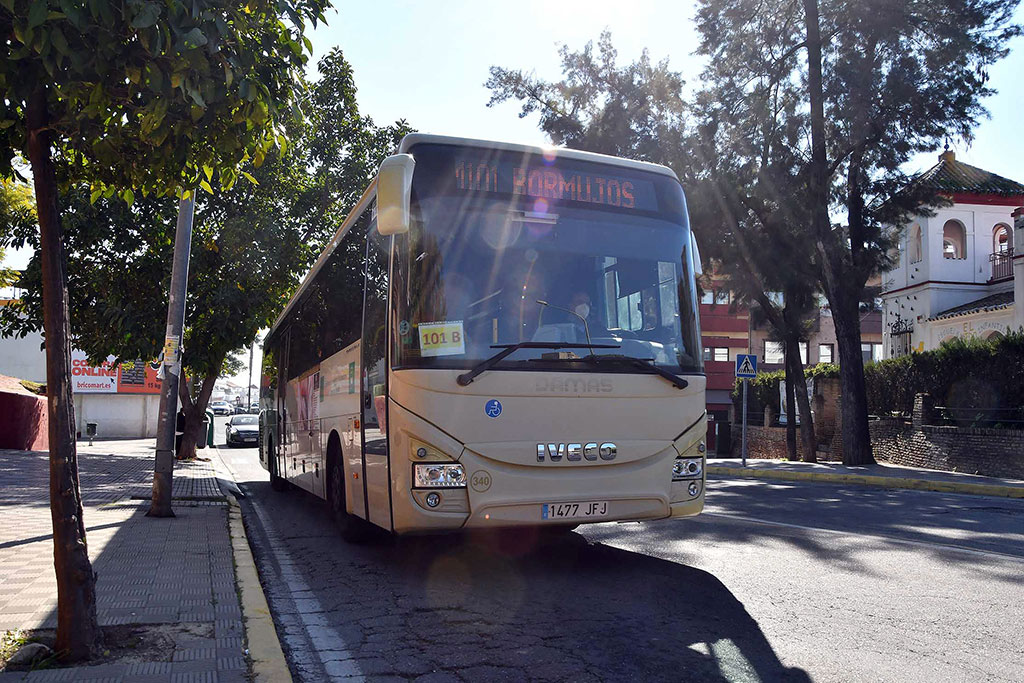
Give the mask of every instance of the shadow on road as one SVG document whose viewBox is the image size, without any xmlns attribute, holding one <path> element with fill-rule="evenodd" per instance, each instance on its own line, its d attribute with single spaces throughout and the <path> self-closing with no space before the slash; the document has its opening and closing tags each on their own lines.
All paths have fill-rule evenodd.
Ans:
<svg viewBox="0 0 1024 683">
<path fill-rule="evenodd" d="M 996 555 L 984 555 L 980 553 L 996 553 L 1024 558 L 1024 501 L 976 496 L 840 485 L 750 481 L 725 479 L 709 481 L 707 511 L 716 514 L 850 533 L 862 536 L 853 543 L 836 543 L 825 537 L 813 537 L 801 529 L 791 530 L 744 522 L 695 525 L 694 531 L 705 538 L 762 544 L 769 538 L 791 543 L 819 559 L 835 563 L 845 569 L 867 574 L 872 572 L 857 558 L 863 550 L 893 548 L 890 538 L 918 543 L 915 549 L 945 563 L 969 565 L 973 568 L 993 567 L 996 576 L 1003 578 L 1006 561 Z M 665 539 L 678 538 L 678 527 L 651 525 L 652 532 L 669 534 Z M 1010 579 L 1017 582 L 1024 580 L 1016 571 Z M 710 514 L 696 519 L 704 521 L 713 518 Z M 961 548 L 980 552 L 961 552 Z"/>
<path fill-rule="evenodd" d="M 456 673 L 467 679 L 538 680 L 809 681 L 805 671 L 784 667 L 756 621 L 724 584 L 708 572 L 639 553 L 590 542 L 575 532 L 556 540 L 542 538 L 533 530 L 411 538 L 354 546 L 340 542 L 321 502 L 297 490 L 273 499 L 266 484 L 248 484 L 252 497 L 272 505 L 278 554 L 287 552 L 289 571 L 299 570 L 304 596 L 315 595 L 316 600 L 288 600 L 287 587 L 269 586 L 272 607 L 290 624 L 311 611 L 319 628 L 331 628 L 343 637 L 360 673 L 409 675 L 437 671 Z M 257 548 L 261 569 L 273 561 L 267 547 Z"/>
</svg>

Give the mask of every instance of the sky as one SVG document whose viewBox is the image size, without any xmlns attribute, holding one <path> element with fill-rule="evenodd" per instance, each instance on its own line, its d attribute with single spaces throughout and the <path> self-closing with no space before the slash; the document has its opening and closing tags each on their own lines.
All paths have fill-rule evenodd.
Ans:
<svg viewBox="0 0 1024 683">
<path fill-rule="evenodd" d="M 653 61 L 664 59 L 692 86 L 698 83 L 703 60 L 695 54 L 699 41 L 693 23 L 694 5 L 684 1 L 600 0 L 520 0 L 516 2 L 377 0 L 373 2 L 341 1 L 327 16 L 328 22 L 310 34 L 314 50 L 311 67 L 332 48 L 340 47 L 353 68 L 360 111 L 381 126 L 402 118 L 421 132 L 534 144 L 549 143 L 538 127 L 536 115 L 521 120 L 517 103 L 509 102 L 487 108 L 490 92 L 484 85 L 492 65 L 535 72 L 538 77 L 556 81 L 561 75 L 558 47 L 564 44 L 577 51 L 609 28 L 620 65 L 635 61 L 646 47 Z M 1024 137 L 1019 130 L 1024 107 L 1024 39 L 1017 39 L 1009 56 L 990 70 L 990 85 L 1000 92 L 985 102 L 992 119 L 982 122 L 970 147 L 956 140 L 952 146 L 959 160 L 1024 182 Z M 922 171 L 937 163 L 937 151 L 912 160 L 907 171 Z M 1024 9 L 1018 9 L 1016 20 L 1024 23 Z M 245 385 L 245 371 L 233 380 Z"/>
<path fill-rule="evenodd" d="M 377 0 L 370 2 L 338 0 L 327 21 L 310 34 L 314 50 L 311 68 L 330 49 L 340 46 L 354 70 L 360 110 L 381 126 L 401 118 L 421 132 L 538 144 L 549 142 L 537 127 L 537 116 L 519 119 L 519 107 L 512 101 L 488 109 L 489 91 L 484 86 L 491 65 L 533 71 L 541 78 L 556 80 L 561 76 L 558 48 L 562 43 L 577 51 L 609 28 L 621 65 L 635 60 L 646 46 L 653 61 L 664 59 L 692 85 L 698 83 L 702 62 L 695 54 L 699 42 L 692 21 L 695 5 L 684 1 L 602 0 L 520 0 L 516 2 Z M 952 145 L 959 160 L 1024 182 L 1024 136 L 1019 128 L 1024 106 L 1024 39 L 1017 39 L 1009 56 L 990 70 L 990 85 L 1000 92 L 985 102 L 992 119 L 982 122 L 970 147 L 957 140 Z M 939 150 L 912 160 L 907 171 L 922 171 L 936 163 Z M 6 265 L 19 268 L 28 255 L 11 254 Z M 1024 9 L 1017 10 L 1016 22 L 1024 22 Z"/>
</svg>

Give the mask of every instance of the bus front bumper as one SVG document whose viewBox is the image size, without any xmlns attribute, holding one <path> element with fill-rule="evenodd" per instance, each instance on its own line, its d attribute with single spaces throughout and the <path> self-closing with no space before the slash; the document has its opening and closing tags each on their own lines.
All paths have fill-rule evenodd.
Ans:
<svg viewBox="0 0 1024 683">
<path fill-rule="evenodd" d="M 562 468 L 555 472 L 541 468 L 516 466 L 491 460 L 467 450 L 459 462 L 465 466 L 468 487 L 459 489 L 405 489 L 404 494 L 395 496 L 395 531 L 401 534 L 476 528 L 523 526 L 558 526 L 615 521 L 638 521 L 697 515 L 704 507 L 705 478 L 671 481 L 671 463 L 676 453 L 668 448 L 664 454 L 639 462 L 604 467 Z M 696 493 L 691 493 L 691 484 L 696 484 Z"/>
</svg>

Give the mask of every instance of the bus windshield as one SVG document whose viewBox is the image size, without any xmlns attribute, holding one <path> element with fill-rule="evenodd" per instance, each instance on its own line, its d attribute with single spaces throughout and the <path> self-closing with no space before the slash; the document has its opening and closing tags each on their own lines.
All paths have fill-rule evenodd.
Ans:
<svg viewBox="0 0 1024 683">
<path fill-rule="evenodd" d="M 408 234 L 396 238 L 393 296 L 395 323 L 395 367 L 467 368 L 495 355 L 496 346 L 528 342 L 608 345 L 592 352 L 642 358 L 673 373 L 701 372 L 702 366 L 688 251 L 689 234 L 681 188 L 674 179 L 652 173 L 592 163 L 555 161 L 478 149 L 425 144 L 414 149 L 417 164 L 413 187 L 413 223 Z M 567 367 L 540 348 L 519 349 L 496 367 L 567 371 Z M 573 349 L 581 356 L 591 353 L 586 349 Z"/>
</svg>

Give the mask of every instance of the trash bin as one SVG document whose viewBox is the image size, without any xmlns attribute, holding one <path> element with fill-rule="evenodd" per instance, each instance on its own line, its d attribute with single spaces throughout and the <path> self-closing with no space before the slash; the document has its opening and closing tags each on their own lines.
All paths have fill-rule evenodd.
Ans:
<svg viewBox="0 0 1024 683">
<path fill-rule="evenodd" d="M 89 440 L 89 444 L 92 445 L 93 439 L 97 434 L 97 430 L 98 424 L 95 422 L 86 422 L 86 435 Z"/>
<path fill-rule="evenodd" d="M 181 408 L 176 415 L 175 428 L 174 450 L 174 454 L 176 458 L 179 456 L 181 450 L 181 446 L 183 438 L 184 425 L 185 421 L 184 412 Z"/>
<path fill-rule="evenodd" d="M 204 414 L 196 446 L 201 449 L 206 447 L 208 445 L 213 445 L 212 441 L 213 425 L 213 415 L 211 411 L 207 410 Z"/>
<path fill-rule="evenodd" d="M 727 421 L 720 421 L 716 423 L 716 444 L 718 457 L 731 457 L 731 450 L 732 446 L 731 439 L 731 424 Z"/>
</svg>

